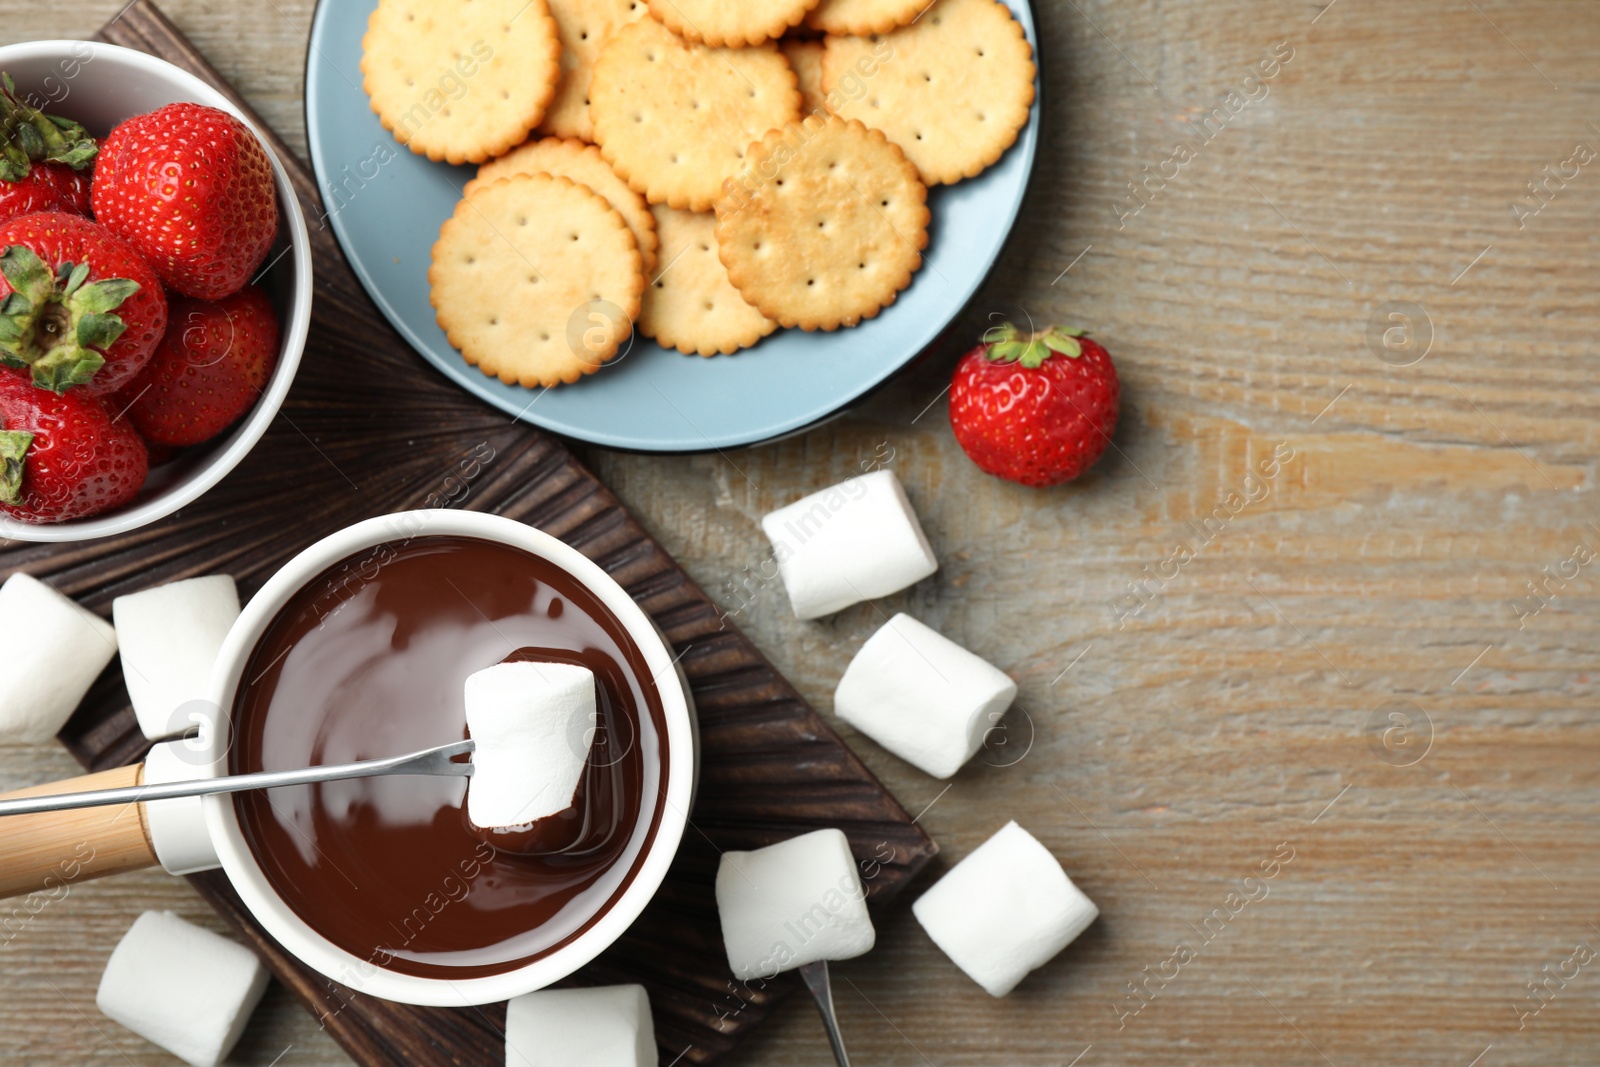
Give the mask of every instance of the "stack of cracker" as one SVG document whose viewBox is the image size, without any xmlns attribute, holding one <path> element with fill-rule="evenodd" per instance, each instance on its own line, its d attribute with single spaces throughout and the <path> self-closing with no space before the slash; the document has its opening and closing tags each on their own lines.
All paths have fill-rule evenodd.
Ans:
<svg viewBox="0 0 1600 1067">
<path fill-rule="evenodd" d="M 439 323 L 468 362 L 503 381 L 531 387 L 575 382 L 623 353 L 635 329 L 685 354 L 732 354 L 783 327 L 830 331 L 873 318 L 911 283 L 928 242 L 928 188 L 973 177 L 998 160 L 1026 122 L 1035 95 L 1033 54 L 1020 26 L 1000 0 L 480 0 L 447 8 L 436 0 L 380 0 L 364 42 L 363 71 L 373 108 L 400 142 L 431 159 L 480 165 L 433 250 L 429 278 Z"/>
</svg>

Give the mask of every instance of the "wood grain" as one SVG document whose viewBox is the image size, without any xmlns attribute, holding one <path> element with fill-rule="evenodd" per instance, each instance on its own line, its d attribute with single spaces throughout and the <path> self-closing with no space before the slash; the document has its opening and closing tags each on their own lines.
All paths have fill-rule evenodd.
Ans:
<svg viewBox="0 0 1600 1067">
<path fill-rule="evenodd" d="M 649 457 L 585 450 L 585 460 L 826 717 L 839 673 L 884 614 L 907 609 L 1016 675 L 1027 718 L 1008 721 L 1007 742 L 1034 743 L 1022 761 L 995 745 L 944 788 L 843 727 L 847 742 L 927 826 L 944 851 L 905 899 L 1012 816 L 1038 834 L 1103 910 L 1085 937 L 1001 1002 L 985 996 L 928 942 L 902 902 L 880 913 L 878 949 L 835 970 L 841 1022 L 858 1063 L 901 1067 L 1168 1065 L 1384 1064 L 1451 1067 L 1590 1063 L 1600 1042 L 1600 972 L 1586 968 L 1525 1022 L 1512 1009 L 1600 923 L 1600 587 L 1589 565 L 1522 623 L 1511 607 L 1584 543 L 1600 548 L 1594 490 L 1600 443 L 1593 337 L 1600 335 L 1600 172 L 1587 165 L 1520 228 L 1510 205 L 1580 140 L 1600 149 L 1600 8 L 1561 0 L 1121 0 L 1041 0 L 1036 6 L 1047 95 L 1041 169 L 1014 246 L 954 339 L 849 417 L 767 449 L 698 457 Z M 1118 360 L 1127 402 L 1115 453 L 1078 485 L 1034 494 L 977 475 L 950 439 L 940 395 L 957 354 L 992 313 L 1088 325 Z M 888 449 L 941 559 L 941 573 L 907 594 L 815 624 L 794 621 L 778 587 L 740 598 L 726 585 L 770 552 L 755 521 L 763 511 L 845 477 Z M 91 1001 L 104 956 L 140 908 L 164 905 L 206 919 L 183 885 L 140 875 L 83 886 L 19 930 L 0 967 L 0 1041 L 21 1063 L 155 1067 L 172 1061 L 99 1019 Z M 167 0 L 176 21 L 297 150 L 303 147 L 299 92 L 311 3 Z M 1110 606 L 1283 440 L 1298 453 L 1267 498 L 1244 509 L 1124 627 Z M 1280 40 L 1297 49 L 1270 86 L 1122 227 L 1114 209 Z M 1297 858 L 1120 1030 L 1129 993 L 1282 841 Z M 261 1067 L 347 1063 L 335 1045 L 276 991 L 238 1058 Z M 816 1067 L 828 1054 L 813 1009 L 795 997 L 727 1061 L 751 1067 Z M 0 0 L 6 39 L 92 34 L 118 6 L 101 0 Z M 1420 364 L 1392 367 L 1367 347 L 1367 320 L 1388 300 L 1422 304 L 1437 336 Z M 1432 748 L 1409 768 L 1378 759 L 1366 723 L 1390 700 L 1414 701 L 1432 720 Z M 13 785 L 76 771 L 60 751 L 0 749 L 0 776 Z"/>
<path fill-rule="evenodd" d="M 8 817 L 0 841 L 0 908 L 8 897 L 36 894 L 64 897 L 73 885 L 97 878 L 140 870 L 158 865 L 143 805 L 119 805 Z M 135 786 L 143 783 L 143 765 L 137 764 L 1 793 L 0 800 Z"/>
</svg>

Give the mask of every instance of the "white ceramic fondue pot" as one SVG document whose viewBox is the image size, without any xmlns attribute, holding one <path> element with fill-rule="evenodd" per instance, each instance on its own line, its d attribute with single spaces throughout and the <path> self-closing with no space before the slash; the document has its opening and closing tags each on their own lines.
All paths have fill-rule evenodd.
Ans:
<svg viewBox="0 0 1600 1067">
<path fill-rule="evenodd" d="M 495 975 L 457 979 L 420 977 L 390 970 L 341 949 L 300 918 L 274 890 L 246 842 L 232 799 L 226 795 L 10 817 L 0 821 L 0 896 L 39 891 L 106 874 L 159 865 L 179 874 L 220 866 L 252 915 L 277 942 L 310 968 L 351 989 L 385 999 L 418 1005 L 453 1006 L 494 1003 L 545 987 L 575 972 L 611 945 L 635 921 L 660 886 L 681 841 L 693 799 L 698 760 L 694 712 L 688 687 L 661 632 L 619 585 L 587 557 L 548 534 L 511 519 L 474 512 L 439 510 L 406 512 L 364 521 L 322 540 L 290 560 L 252 597 L 223 643 L 204 706 L 222 710 L 204 719 L 198 736 L 183 743 L 188 759 L 171 755 L 172 744 L 146 764 L 8 794 L 15 797 L 228 774 L 231 715 L 247 663 L 265 631 L 289 600 L 330 567 L 372 549 L 422 536 L 461 536 L 499 543 L 540 557 L 577 579 L 614 614 L 642 655 L 658 691 L 664 715 L 667 766 L 658 784 L 662 807 L 656 832 L 639 857 L 634 877 L 592 924 L 567 943 L 529 963 Z"/>
</svg>

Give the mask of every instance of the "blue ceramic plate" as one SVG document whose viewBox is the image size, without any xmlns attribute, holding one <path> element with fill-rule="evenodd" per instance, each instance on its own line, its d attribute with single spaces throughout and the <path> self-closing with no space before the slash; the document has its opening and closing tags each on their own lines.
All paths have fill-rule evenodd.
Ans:
<svg viewBox="0 0 1600 1067">
<path fill-rule="evenodd" d="M 308 55 L 305 90 L 310 151 L 331 225 L 359 279 L 386 316 L 426 360 L 463 388 L 510 414 L 562 435 L 610 447 L 648 451 L 688 452 L 742 446 L 790 434 L 835 414 L 888 379 L 934 340 L 970 300 L 992 267 L 1017 217 L 1033 163 L 1039 127 L 1037 102 L 1028 125 L 1002 160 L 975 179 L 930 191 L 930 243 L 922 269 L 893 305 L 859 327 L 832 332 L 780 331 L 735 356 L 685 356 L 637 336 L 625 357 L 573 385 L 540 391 L 505 385 L 466 364 L 436 323 L 426 277 L 432 245 L 475 169 L 430 162 L 398 145 L 370 109 L 360 74 L 361 42 L 374 2 L 323 0 L 316 12 Z M 1031 10 L 1026 0 L 1007 0 L 1032 41 L 1036 39 Z"/>
</svg>

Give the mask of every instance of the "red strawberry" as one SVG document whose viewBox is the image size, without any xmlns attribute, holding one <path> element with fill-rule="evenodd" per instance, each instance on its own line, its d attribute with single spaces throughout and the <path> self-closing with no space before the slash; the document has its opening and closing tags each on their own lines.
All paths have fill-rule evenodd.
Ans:
<svg viewBox="0 0 1600 1067">
<path fill-rule="evenodd" d="M 62 210 L 81 215 L 89 214 L 90 164 L 98 149 L 95 141 L 80 124 L 58 117 L 46 115 L 19 99 L 10 75 L 0 75 L 0 221 L 36 211 Z"/>
<path fill-rule="evenodd" d="M 17 181 L 26 176 L 32 164 L 43 162 L 63 163 L 75 169 L 85 167 L 96 155 L 97 144 L 81 124 L 61 117 L 47 115 L 18 96 L 14 82 L 9 74 L 0 73 L 0 181 Z"/>
<path fill-rule="evenodd" d="M 122 505 L 134 497 L 145 481 L 149 466 L 145 446 L 126 419 L 114 420 L 99 400 L 77 389 L 63 395 L 35 387 L 21 371 L 0 370 L 0 513 L 31 523 L 57 522 L 88 517 Z"/>
<path fill-rule="evenodd" d="M 0 221 L 27 214 L 44 211 L 62 211 L 85 217 L 90 213 L 90 190 L 91 174 L 90 170 L 76 171 L 64 164 L 38 163 L 32 165 L 25 177 L 17 181 L 0 181 Z"/>
<path fill-rule="evenodd" d="M 1053 327 L 1027 336 L 1007 323 L 985 334 L 984 342 L 965 355 L 956 368 L 951 388 L 950 417 L 956 440 L 971 459 L 987 473 L 1032 487 L 1049 487 L 1078 477 L 1101 456 L 1111 439 L 1118 419 L 1120 386 L 1114 366 L 1106 350 L 1079 331 Z"/>
<path fill-rule="evenodd" d="M 166 297 L 154 272 L 128 245 L 94 222 L 59 211 L 26 215 L 0 225 L 0 365 L 31 368 L 33 384 L 59 392 L 77 384 L 94 395 L 105 396 L 129 383 L 149 361 L 167 323 Z"/>
<path fill-rule="evenodd" d="M 250 286 L 216 303 L 179 297 L 172 302 L 170 325 L 151 363 L 126 392 L 132 399 L 129 415 L 140 434 L 150 443 L 183 447 L 201 443 L 219 434 L 253 406 L 264 389 L 278 360 L 280 338 L 277 317 L 269 299 L 260 287 Z"/>
<path fill-rule="evenodd" d="M 92 183 L 92 205 L 96 219 L 131 243 L 150 263 L 168 287 L 188 296 L 215 300 L 240 290 L 252 277 L 275 240 L 278 216 L 271 164 L 256 136 L 240 121 L 223 111 L 191 103 L 176 103 L 120 123 L 102 143 Z"/>
<path fill-rule="evenodd" d="M 149 461 L 149 466 L 152 471 L 176 460 L 181 451 L 171 446 L 156 444 L 146 441 L 145 444 Z"/>
</svg>

